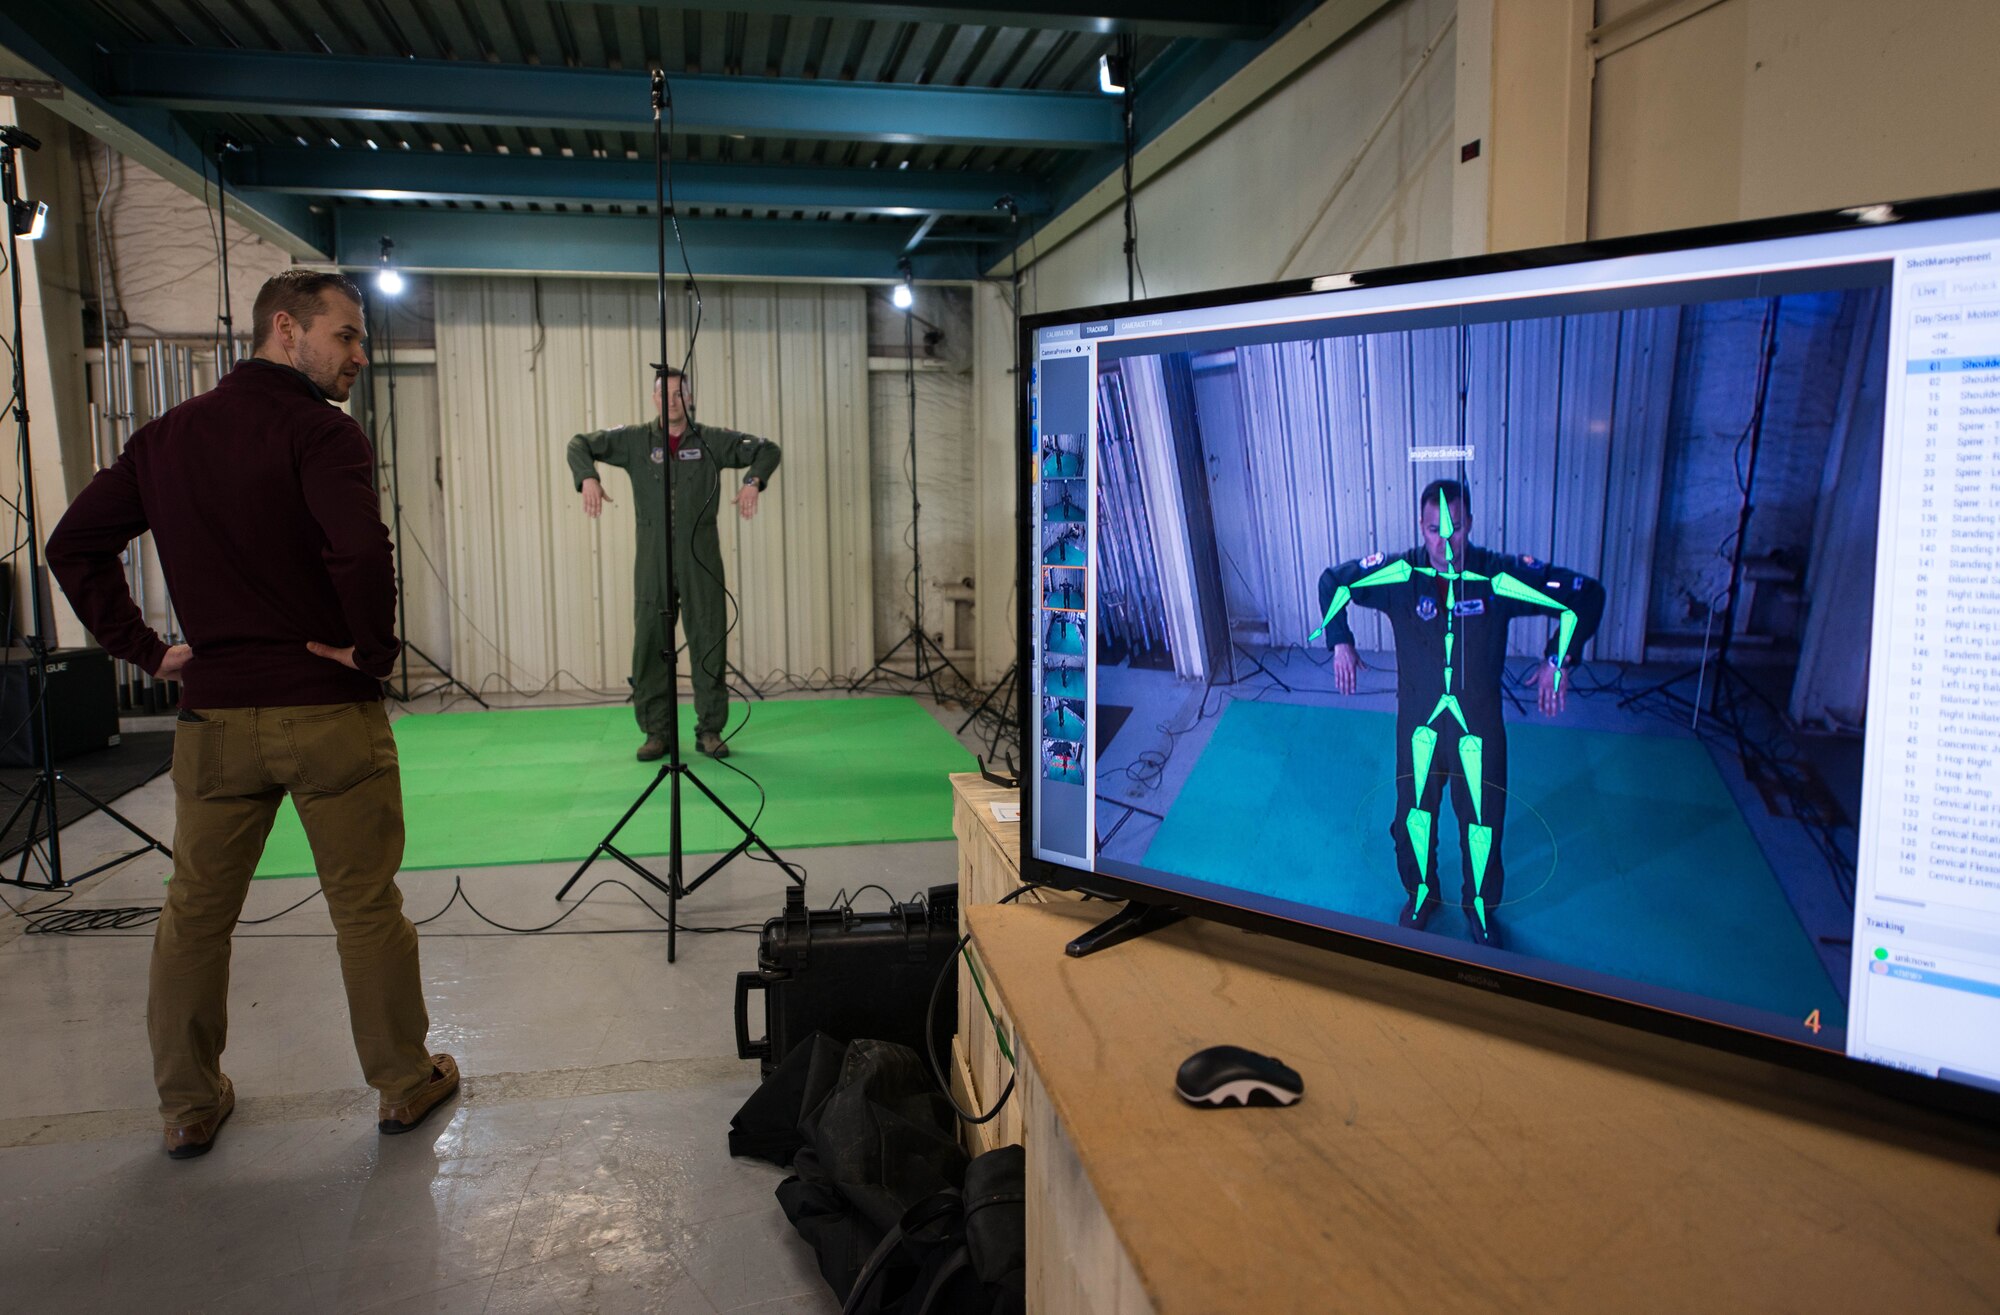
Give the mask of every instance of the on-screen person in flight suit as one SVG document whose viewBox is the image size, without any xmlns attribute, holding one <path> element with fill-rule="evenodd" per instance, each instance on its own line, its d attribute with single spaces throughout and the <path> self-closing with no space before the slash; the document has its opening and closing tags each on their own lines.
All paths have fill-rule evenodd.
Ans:
<svg viewBox="0 0 2000 1315">
<path fill-rule="evenodd" d="M 1359 665 L 1345 611 L 1349 601 L 1387 614 L 1394 637 L 1398 686 L 1396 811 L 1390 829 L 1406 899 L 1399 923 L 1422 930 L 1438 905 L 1437 822 L 1447 782 L 1461 836 L 1462 903 L 1472 940 L 1494 948 L 1501 944 L 1497 909 L 1504 899 L 1503 843 L 1508 796 L 1507 748 L 1502 686 L 1509 625 L 1518 618 L 1543 617 L 1557 622 L 1535 679 L 1540 710 L 1551 717 L 1564 709 L 1566 674 L 1599 626 L 1606 598 L 1597 580 L 1529 556 L 1506 556 L 1469 543 L 1470 516 L 1461 484 L 1442 479 L 1426 487 L 1418 502 L 1421 545 L 1393 558 L 1381 552 L 1324 571 L 1319 584 L 1322 630 L 1334 654 L 1335 689 L 1353 694 Z"/>
</svg>

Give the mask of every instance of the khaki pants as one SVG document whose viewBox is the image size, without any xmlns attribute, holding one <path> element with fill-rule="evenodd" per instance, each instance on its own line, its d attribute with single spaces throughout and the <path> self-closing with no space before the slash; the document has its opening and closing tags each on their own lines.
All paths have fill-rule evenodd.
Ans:
<svg viewBox="0 0 2000 1315">
<path fill-rule="evenodd" d="M 417 940 L 394 879 L 404 852 L 404 824 L 397 752 L 385 709 L 374 703 L 210 710 L 181 714 L 176 730 L 172 775 L 176 798 L 174 871 L 152 952 L 148 1025 L 163 1119 L 170 1125 L 192 1124 L 216 1112 L 226 1031 L 231 937 L 280 803 L 290 793 L 306 831 L 336 934 L 355 1046 L 367 1081 L 390 1104 L 413 1098 L 431 1074 Z"/>
</svg>

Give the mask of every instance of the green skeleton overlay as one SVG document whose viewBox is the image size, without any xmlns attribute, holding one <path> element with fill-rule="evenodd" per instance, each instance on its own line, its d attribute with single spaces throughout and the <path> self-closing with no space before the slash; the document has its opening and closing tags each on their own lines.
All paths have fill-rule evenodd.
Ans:
<svg viewBox="0 0 2000 1315">
<path fill-rule="evenodd" d="M 1492 847 L 1492 828 L 1476 824 L 1467 828 L 1468 844 L 1473 857 L 1475 889 L 1474 906 L 1482 927 L 1487 927 L 1486 908 L 1481 890 Z"/>
<path fill-rule="evenodd" d="M 1467 734 L 1460 739 L 1459 750 L 1461 763 L 1474 805 L 1476 821 L 1483 821 L 1482 791 L 1481 786 L 1483 766 L 1483 741 L 1478 737 Z"/>
<path fill-rule="evenodd" d="M 1427 776 L 1437 740 L 1437 733 L 1428 726 L 1418 727 L 1413 734 L 1412 741 L 1415 772 L 1420 780 Z"/>
<path fill-rule="evenodd" d="M 1430 837 L 1434 820 L 1432 815 L 1418 808 L 1412 808 L 1406 816 L 1405 823 L 1416 853 L 1420 867 L 1421 879 L 1413 902 L 1413 911 L 1421 911 L 1428 894 L 1428 858 L 1430 850 Z"/>
<path fill-rule="evenodd" d="M 1397 561 L 1386 565 L 1355 582 L 1353 586 L 1342 586 L 1338 588 L 1330 602 L 1321 624 L 1308 638 L 1308 643 L 1316 640 L 1323 634 L 1327 626 L 1346 606 L 1352 595 L 1352 590 L 1404 582 L 1410 578 L 1414 568 L 1407 561 Z"/>
<path fill-rule="evenodd" d="M 1504 572 L 1490 576 L 1458 570 L 1450 540 L 1455 530 L 1444 494 L 1440 490 L 1438 534 L 1444 540 L 1446 567 L 1441 570 L 1401 561 L 1391 562 L 1334 592 L 1320 626 L 1307 639 L 1316 642 L 1360 589 L 1403 583 L 1416 574 L 1446 580 L 1444 693 L 1424 724 L 1411 734 L 1416 798 L 1421 802 L 1439 738 L 1434 726 L 1447 711 L 1458 724 L 1461 734 L 1457 753 L 1473 804 L 1475 820 L 1467 826 L 1467 840 L 1473 866 L 1476 914 L 1483 929 L 1487 924 L 1487 912 L 1481 891 L 1492 850 L 1493 830 L 1483 824 L 1483 740 L 1469 733 L 1469 727 L 1454 690 L 1458 582 L 1489 582 L 1494 592 L 1509 599 L 1551 609 L 1556 615 L 1559 627 L 1557 659 L 1553 679 L 1559 691 L 1578 617 L 1570 607 Z M 1421 913 L 1429 895 L 1429 842 L 1437 817 L 1420 807 L 1409 810 L 1404 823 L 1414 846 L 1421 878 L 1411 909 L 1413 915 Z"/>
</svg>

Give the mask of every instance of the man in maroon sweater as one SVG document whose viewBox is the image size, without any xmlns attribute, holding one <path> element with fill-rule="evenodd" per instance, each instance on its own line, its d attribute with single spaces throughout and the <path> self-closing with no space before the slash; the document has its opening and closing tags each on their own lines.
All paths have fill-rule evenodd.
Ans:
<svg viewBox="0 0 2000 1315">
<path fill-rule="evenodd" d="M 123 455 L 80 494 L 48 540 L 48 563 L 83 622 L 109 653 L 183 685 L 172 774 L 176 798 L 174 872 L 152 950 L 148 1026 L 169 1156 L 202 1155 L 235 1105 L 232 1083 L 222 1072 L 231 936 L 281 800 L 289 793 L 307 833 L 336 933 L 355 1044 L 367 1082 L 380 1093 L 379 1131 L 407 1132 L 458 1088 L 455 1060 L 428 1052 L 417 938 L 394 880 L 404 851 L 404 825 L 397 752 L 380 693 L 398 651 L 391 541 L 381 518 L 370 447 L 358 424 L 338 409 L 366 362 L 360 290 L 340 275 L 292 269 L 267 281 L 256 300 L 253 354 L 206 393 L 175 407 L 134 435 Z M 150 528 L 189 644 L 166 645 L 131 598 L 119 555 Z"/>
</svg>

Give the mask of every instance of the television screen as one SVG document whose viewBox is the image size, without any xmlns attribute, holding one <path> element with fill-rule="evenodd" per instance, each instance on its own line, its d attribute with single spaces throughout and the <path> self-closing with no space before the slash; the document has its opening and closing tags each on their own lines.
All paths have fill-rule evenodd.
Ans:
<svg viewBox="0 0 2000 1315">
<path fill-rule="evenodd" d="M 1854 1076 L 1904 1070 L 1890 1085 L 1991 1113 L 2000 1093 L 2000 387 L 2000 193 L 1029 317 L 1021 341 L 1032 367 L 1023 421 L 1024 796 L 1028 875 L 1273 929 Z"/>
</svg>

